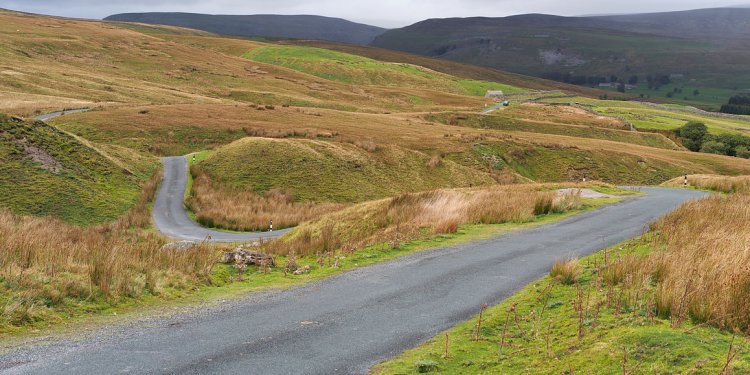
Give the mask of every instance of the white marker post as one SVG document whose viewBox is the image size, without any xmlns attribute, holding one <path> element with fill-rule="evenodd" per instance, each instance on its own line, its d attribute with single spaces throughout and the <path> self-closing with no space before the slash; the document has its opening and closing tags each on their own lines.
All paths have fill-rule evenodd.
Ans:
<svg viewBox="0 0 750 375">
<path fill-rule="evenodd" d="M 274 221 L 270 220 L 269 231 L 272 232 L 273 232 L 273 222 Z"/>
<path fill-rule="evenodd" d="M 688 177 L 689 176 L 685 175 L 684 180 L 684 187 L 688 187 Z"/>
</svg>

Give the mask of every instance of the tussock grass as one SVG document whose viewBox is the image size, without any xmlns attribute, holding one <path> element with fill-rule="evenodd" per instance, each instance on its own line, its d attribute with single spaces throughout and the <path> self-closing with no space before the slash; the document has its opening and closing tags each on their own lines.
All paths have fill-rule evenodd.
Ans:
<svg viewBox="0 0 750 375">
<path fill-rule="evenodd" d="M 326 203 L 319 204 L 307 202 L 296 202 L 293 195 L 281 189 L 273 189 L 263 194 L 256 193 L 251 190 L 224 188 L 219 188 L 202 172 L 197 172 L 195 177 L 191 195 L 186 202 L 187 206 L 195 213 L 197 221 L 204 226 L 243 231 L 252 231 L 267 230 L 272 220 L 276 230 L 294 226 L 304 222 L 319 218 L 323 215 L 344 208 L 344 204 Z"/>
<path fill-rule="evenodd" d="M 750 195 L 734 194 L 727 197 L 714 196 L 698 201 L 688 203 L 659 221 L 654 228 L 655 232 L 643 239 L 656 251 L 639 261 L 630 261 L 625 268 L 625 273 L 635 280 L 650 278 L 658 283 L 655 295 L 655 303 L 660 313 L 670 317 L 677 322 L 690 318 L 698 322 L 711 324 L 730 330 L 737 329 L 750 335 L 750 271 L 747 266 L 750 262 L 750 209 Z"/>
<path fill-rule="evenodd" d="M 304 255 L 330 252 L 340 249 L 346 252 L 371 245 L 385 242 L 396 248 L 403 242 L 439 233 L 454 233 L 463 224 L 494 224 L 511 222 L 522 223 L 531 221 L 540 215 L 576 209 L 581 206 L 580 196 L 575 194 L 558 197 L 555 192 L 538 190 L 539 185 L 522 185 L 518 186 L 497 186 L 471 189 L 439 190 L 420 193 L 403 194 L 393 198 L 359 204 L 328 215 L 319 220 L 304 224 L 292 232 L 275 241 L 266 244 L 266 249 L 271 252 L 281 254 L 292 252 Z"/>
<path fill-rule="evenodd" d="M 731 176 L 709 175 L 690 175 L 688 178 L 688 185 L 696 188 L 721 192 L 725 193 L 750 192 L 750 176 Z M 662 184 L 666 186 L 684 186 L 684 177 L 679 177 Z"/>
<path fill-rule="evenodd" d="M 11 331 L 17 327 L 54 320 L 73 311 L 97 311 L 130 299 L 135 299 L 148 295 L 159 295 L 171 290 L 188 289 L 208 282 L 216 257 L 214 250 L 207 246 L 199 246 L 188 251 L 160 250 L 164 243 L 162 238 L 144 230 L 151 225 L 148 204 L 153 198 L 160 177 L 157 173 L 144 187 L 139 203 L 125 215 L 113 223 L 87 228 L 72 226 L 55 219 L 16 216 L 6 211 L 0 212 L 0 303 L 0 331 Z"/>
<path fill-rule="evenodd" d="M 550 271 L 550 276 L 555 279 L 566 285 L 571 285 L 576 283 L 579 279 L 582 273 L 582 269 L 578 259 L 570 259 L 565 261 L 559 260 L 556 261 Z"/>
</svg>

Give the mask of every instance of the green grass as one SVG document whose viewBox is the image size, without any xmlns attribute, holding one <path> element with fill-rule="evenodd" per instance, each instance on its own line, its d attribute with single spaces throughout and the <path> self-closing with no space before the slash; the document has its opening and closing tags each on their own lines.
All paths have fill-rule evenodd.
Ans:
<svg viewBox="0 0 750 375">
<path fill-rule="evenodd" d="M 575 102 L 590 106 L 595 111 L 604 115 L 620 117 L 632 123 L 640 130 L 672 130 L 680 127 L 691 121 L 696 121 L 705 123 L 712 134 L 732 133 L 737 134 L 747 134 L 750 130 L 750 116 L 747 121 L 709 116 L 684 111 L 686 107 L 679 105 L 671 105 L 666 108 L 656 108 L 630 101 L 600 100 L 588 98 L 575 97 L 573 98 L 564 98 L 542 99 L 541 102 L 554 103 L 564 103 Z"/>
<path fill-rule="evenodd" d="M 388 145 L 373 145 L 364 147 L 376 147 L 368 151 L 354 144 L 297 139 L 273 140 L 269 139 L 246 138 L 212 152 L 197 166 L 215 181 L 228 187 L 264 193 L 277 187 L 291 192 L 298 201 L 329 202 L 357 202 L 377 199 L 402 193 L 449 187 L 464 187 L 490 184 L 494 181 L 486 173 L 445 160 L 442 165 L 432 169 L 427 165 L 432 155 Z"/>
<path fill-rule="evenodd" d="M 529 91 L 506 84 L 465 79 L 461 79 L 414 65 L 402 63 L 388 63 L 350 54 L 312 47 L 292 46 L 269 46 L 255 49 L 247 53 L 243 57 L 255 61 L 281 66 L 316 76 L 324 79 L 356 85 L 405 86 L 447 91 L 452 93 L 479 96 L 484 96 L 488 90 L 501 90 L 507 93 Z"/>
<path fill-rule="evenodd" d="M 480 340 L 474 340 L 478 316 L 437 335 L 425 343 L 375 367 L 375 374 L 417 374 L 417 361 L 434 361 L 437 365 L 436 372 L 455 374 L 591 374 L 642 373 L 719 374 L 724 366 L 732 338 L 731 334 L 709 326 L 697 326 L 689 323 L 679 329 L 671 328 L 669 320 L 657 317 L 652 320 L 646 317 L 645 308 L 632 310 L 626 306 L 619 311 L 604 305 L 595 316 L 593 307 L 588 310 L 583 321 L 583 338 L 578 338 L 580 316 L 572 307 L 578 296 L 577 286 L 562 284 L 546 276 L 523 288 L 513 296 L 484 312 Z M 602 290 L 591 296 L 592 280 L 596 274 L 594 264 L 603 264 L 604 253 L 600 252 L 581 260 L 583 272 L 579 282 L 588 299 L 604 298 Z M 750 373 L 750 340 L 741 336 L 734 341 L 739 353 L 729 367 L 735 373 Z M 642 254 L 652 251 L 634 241 L 608 250 L 609 257 L 622 253 Z M 446 333 L 449 339 L 448 357 L 444 358 Z M 499 348 L 504 332 L 506 332 L 502 353 Z M 539 319 L 533 318 L 543 310 L 545 314 Z M 547 335 L 550 343 L 549 352 L 547 348 Z M 506 319 L 509 323 L 506 331 Z"/>
<path fill-rule="evenodd" d="M 95 150 L 81 143 L 73 137 L 41 122 L 20 122 L 0 114 L 0 200 L 0 207 L 20 215 L 53 216 L 70 223 L 81 225 L 94 224 L 114 220 L 136 203 L 140 193 L 139 178 L 129 173 Z M 36 148 L 51 158 L 47 164 L 33 161 L 24 145 Z M 45 165 L 60 169 L 52 170 L 44 169 Z"/>
<path fill-rule="evenodd" d="M 607 140 L 668 149 L 679 149 L 674 142 L 661 135 L 645 133 L 638 133 L 595 126 L 587 126 L 574 123 L 570 124 L 560 123 L 548 123 L 529 121 L 522 119 L 523 114 L 510 113 L 501 111 L 496 111 L 489 115 L 461 115 L 448 113 L 427 115 L 424 119 L 441 123 L 475 128 L 539 133 Z"/>
</svg>

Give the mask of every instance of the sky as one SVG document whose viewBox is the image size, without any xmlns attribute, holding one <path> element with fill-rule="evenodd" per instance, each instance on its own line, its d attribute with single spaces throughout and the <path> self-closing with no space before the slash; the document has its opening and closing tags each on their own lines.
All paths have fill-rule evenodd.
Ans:
<svg viewBox="0 0 750 375">
<path fill-rule="evenodd" d="M 517 14 L 540 13 L 570 16 L 582 15 L 638 13 L 747 5 L 749 0 L 631 0 L 627 1 L 595 0 L 428 0 L 379 0 L 375 1 L 347 0 L 141 0 L 0 0 L 0 8 L 67 17 L 100 19 L 112 14 L 131 12 L 189 12 L 217 14 L 310 14 L 343 18 L 354 21 L 389 28 L 401 27 L 429 18 L 463 17 L 478 16 L 499 17 Z"/>
</svg>

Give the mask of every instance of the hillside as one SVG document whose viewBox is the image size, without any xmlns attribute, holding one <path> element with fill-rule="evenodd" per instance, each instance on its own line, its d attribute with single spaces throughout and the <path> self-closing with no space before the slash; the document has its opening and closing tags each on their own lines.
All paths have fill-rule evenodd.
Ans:
<svg viewBox="0 0 750 375">
<path fill-rule="evenodd" d="M 663 101 L 669 100 L 718 109 L 733 94 L 750 88 L 750 76 L 744 68 L 750 59 L 750 47 L 747 43 L 747 24 L 750 19 L 750 9 L 710 9 L 697 11 L 605 17 L 563 17 L 543 15 L 524 15 L 499 18 L 432 19 L 400 29 L 387 31 L 373 42 L 374 46 L 419 54 L 432 57 L 496 68 L 583 85 L 597 86 L 601 83 L 610 83 L 615 75 L 615 88 L 619 83 L 636 85 L 629 92 Z M 649 83 L 649 75 L 656 83 Z"/>
<path fill-rule="evenodd" d="M 75 224 L 95 224 L 115 219 L 136 203 L 140 192 L 139 179 L 96 150 L 69 135 L 41 122 L 25 122 L 16 118 L 0 115 L 0 168 L 0 209 L 7 209 L 16 214 L 43 216 L 53 216 Z"/>
<path fill-rule="evenodd" d="M 253 37 L 308 39 L 323 40 L 356 44 L 368 44 L 377 36 L 383 33 L 386 29 L 352 22 L 342 19 L 308 15 L 216 15 L 185 13 L 128 13 L 112 15 L 104 19 L 108 21 L 115 21 L 178 26 L 201 30 L 223 35 Z"/>
</svg>

